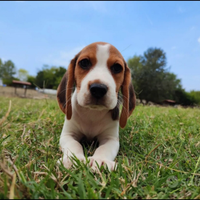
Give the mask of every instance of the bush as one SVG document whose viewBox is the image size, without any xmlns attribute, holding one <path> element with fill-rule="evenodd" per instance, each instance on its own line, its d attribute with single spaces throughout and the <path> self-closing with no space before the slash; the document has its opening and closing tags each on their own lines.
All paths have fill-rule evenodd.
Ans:
<svg viewBox="0 0 200 200">
<path fill-rule="evenodd" d="M 15 80 L 19 81 L 19 79 L 14 77 L 9 77 L 11 78 L 3 78 L 2 81 L 3 79 L 3 84 L 6 84 L 8 86 L 13 86 L 13 85 L 12 81 Z"/>
<path fill-rule="evenodd" d="M 174 98 L 177 103 L 182 105 L 185 106 L 193 106 L 198 103 L 196 99 L 189 93 L 184 90 L 185 89 L 179 88 L 181 89 L 177 89 L 175 92 L 175 96 Z"/>
</svg>

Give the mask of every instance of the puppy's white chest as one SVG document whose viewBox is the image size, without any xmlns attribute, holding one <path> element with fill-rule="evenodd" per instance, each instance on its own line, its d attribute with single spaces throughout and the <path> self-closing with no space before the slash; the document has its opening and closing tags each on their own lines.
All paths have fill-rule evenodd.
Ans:
<svg viewBox="0 0 200 200">
<path fill-rule="evenodd" d="M 110 170 L 114 169 L 115 162 L 112 162 L 116 156 L 119 149 L 119 123 L 122 128 L 125 127 L 127 120 L 135 107 L 135 95 L 131 80 L 131 74 L 126 62 L 120 52 L 113 46 L 107 43 L 101 42 L 97 42 L 89 45 L 82 49 L 71 61 L 66 72 L 61 81 L 58 88 L 57 97 L 58 102 L 61 109 L 66 116 L 60 139 L 60 144 L 64 154 L 63 159 L 63 165 L 69 169 L 72 164 L 70 157 L 74 154 L 79 160 L 86 161 L 80 141 L 83 137 L 85 137 L 90 140 L 95 138 L 99 141 L 99 146 L 96 150 L 93 156 L 89 158 L 91 167 L 95 169 L 97 168 L 96 163 L 100 166 L 106 164 Z M 123 104 L 122 111 L 119 119 L 119 106 L 118 95 L 121 89 L 123 97 Z M 73 93 L 73 88 L 74 84 L 77 87 Z"/>
<path fill-rule="evenodd" d="M 97 111 L 86 109 L 81 109 L 81 111 L 79 110 L 74 110 L 73 113 L 72 120 L 74 124 L 76 124 L 75 126 L 77 130 L 75 131 L 78 132 L 80 134 L 85 136 L 89 139 L 96 137 L 101 134 L 112 125 L 114 124 L 109 122 L 113 119 L 111 119 L 111 113 L 107 111 L 101 110 L 103 111 Z"/>
</svg>

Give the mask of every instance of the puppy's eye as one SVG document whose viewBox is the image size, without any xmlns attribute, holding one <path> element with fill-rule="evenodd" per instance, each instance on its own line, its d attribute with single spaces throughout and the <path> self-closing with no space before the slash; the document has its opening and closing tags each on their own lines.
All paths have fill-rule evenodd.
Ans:
<svg viewBox="0 0 200 200">
<path fill-rule="evenodd" d="M 123 69 L 121 65 L 117 63 L 115 63 L 115 64 L 111 66 L 111 69 L 112 73 L 116 74 L 120 73 Z"/>
<path fill-rule="evenodd" d="M 90 69 L 88 68 L 92 65 L 91 64 L 90 60 L 86 59 L 84 59 L 80 61 L 79 64 L 79 65 L 81 68 L 87 70 L 85 69 Z"/>
</svg>

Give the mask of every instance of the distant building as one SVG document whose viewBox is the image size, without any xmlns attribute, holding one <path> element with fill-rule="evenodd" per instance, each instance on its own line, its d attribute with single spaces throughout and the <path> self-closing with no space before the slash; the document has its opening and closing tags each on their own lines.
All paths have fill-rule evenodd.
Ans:
<svg viewBox="0 0 200 200">
<path fill-rule="evenodd" d="M 167 100 L 162 101 L 161 104 L 164 105 L 168 105 L 173 106 L 177 103 L 173 100 L 165 99 Z"/>
<path fill-rule="evenodd" d="M 30 82 L 20 81 L 13 80 L 12 82 L 15 88 L 15 94 L 17 94 L 16 89 L 17 91 L 17 86 L 21 85 L 22 87 L 23 85 L 24 91 L 24 96 L 26 96 L 26 93 L 27 87 L 32 85 Z"/>
</svg>

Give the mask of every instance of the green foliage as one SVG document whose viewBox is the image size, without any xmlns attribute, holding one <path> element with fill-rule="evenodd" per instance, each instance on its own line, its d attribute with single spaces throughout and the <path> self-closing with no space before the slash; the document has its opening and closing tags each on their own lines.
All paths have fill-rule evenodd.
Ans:
<svg viewBox="0 0 200 200">
<path fill-rule="evenodd" d="M 18 78 L 12 77 L 10 78 L 3 79 L 3 83 L 7 85 L 8 86 L 12 86 L 13 85 L 12 81 L 15 80 L 20 81 Z"/>
<path fill-rule="evenodd" d="M 40 87 L 41 88 L 43 88 L 44 84 L 44 71 L 42 70 L 38 72 L 36 77 L 35 80 L 36 85 Z"/>
<path fill-rule="evenodd" d="M 194 99 L 196 104 L 200 105 L 200 91 L 195 91 L 193 90 L 189 92 L 189 95 Z"/>
<path fill-rule="evenodd" d="M 61 67 L 54 67 L 56 66 L 49 67 L 48 65 L 44 65 L 42 70 L 38 72 L 36 77 L 35 80 L 36 84 L 41 88 L 43 88 L 43 85 L 46 88 L 53 89 L 57 89 L 58 86 L 62 78 L 66 71 L 66 69 L 65 68 L 60 66 Z"/>
<path fill-rule="evenodd" d="M 184 106 L 193 106 L 198 103 L 196 99 L 189 93 L 184 90 L 185 89 L 180 88 L 178 89 L 176 89 L 174 97 L 175 101 L 179 104 L 180 104 Z"/>
<path fill-rule="evenodd" d="M 9 100 L 13 101 L 11 110 L 6 120 L 0 124 L 0 198 L 8 199 L 13 190 L 13 199 L 80 199 L 177 199 L 198 199 L 200 192 L 200 122 L 199 118 L 200 114 L 200 110 L 196 108 L 192 109 L 158 107 L 152 106 L 137 106 L 129 120 L 125 129 L 120 129 L 120 149 L 116 159 L 118 166 L 117 170 L 111 173 L 105 169 L 101 169 L 99 173 L 92 172 L 89 166 L 81 162 L 74 158 L 75 167 L 69 170 L 65 169 L 63 165 L 58 166 L 56 162 L 63 155 L 59 148 L 59 140 L 64 120 L 64 116 L 60 110 L 55 100 L 40 100 L 11 98 L 0 97 L 0 120 L 5 116 L 8 108 Z M 91 147 L 85 148 L 86 154 L 91 152 Z M 16 172 L 16 182 L 13 177 Z"/>
<path fill-rule="evenodd" d="M 160 72 L 164 72 L 166 67 L 166 57 L 165 53 L 162 49 L 158 48 L 149 48 L 145 53 L 144 51 L 144 55 L 142 57 L 142 62 L 143 66 L 147 67 L 147 69 L 148 67 L 150 72 L 154 73 L 159 71 Z"/>
<path fill-rule="evenodd" d="M 3 62 L 0 58 L 0 78 L 2 78 L 4 84 L 10 85 L 12 84 L 12 80 L 14 80 L 14 76 L 16 73 L 16 68 L 14 63 L 10 60 Z"/>
<path fill-rule="evenodd" d="M 163 84 L 164 92 L 166 92 L 165 97 L 167 99 L 175 99 L 175 91 L 179 89 L 182 89 L 181 80 L 177 78 L 177 77 L 174 73 L 166 72 L 164 74 Z"/>
<path fill-rule="evenodd" d="M 128 60 L 128 66 L 131 68 L 133 84 L 135 89 L 137 98 L 141 100 L 144 99 L 148 102 L 151 101 L 157 103 L 161 102 L 165 99 L 178 99 L 178 102 L 184 105 L 192 105 L 192 98 L 189 98 L 182 88 L 181 81 L 174 73 L 169 72 L 168 68 L 166 68 L 166 62 L 167 64 L 165 52 L 161 49 L 157 48 L 149 48 L 144 54 L 143 56 L 135 56 Z M 184 100 L 180 99 L 184 96 Z"/>
<path fill-rule="evenodd" d="M 132 79 L 135 91 L 136 91 L 138 97 L 139 95 L 142 91 L 141 92 L 140 88 L 141 90 L 140 85 L 144 84 L 143 83 L 142 76 L 143 76 L 142 72 L 143 66 L 141 62 L 141 56 L 136 56 L 136 54 L 133 58 L 128 60 L 128 67 L 129 67 L 131 71 Z"/>
<path fill-rule="evenodd" d="M 2 71 L 3 73 L 2 68 L 3 63 L 0 57 L 0 78 L 2 78 Z"/>
<path fill-rule="evenodd" d="M 0 69 L 1 73 L 1 77 L 5 79 L 8 78 L 13 77 L 16 73 L 16 68 L 14 63 L 10 60 L 7 61 L 3 62 L 5 63 L 2 63 L 0 67 L 1 67 Z"/>
<path fill-rule="evenodd" d="M 33 76 L 28 75 L 27 80 L 27 81 L 31 83 L 31 86 L 28 87 L 33 88 L 37 87 L 36 86 L 35 84 L 36 80 L 35 82 L 35 77 Z"/>
<path fill-rule="evenodd" d="M 20 80 L 21 81 L 27 81 L 28 75 L 28 71 L 24 69 L 19 69 L 18 72 L 18 77 Z"/>
</svg>

